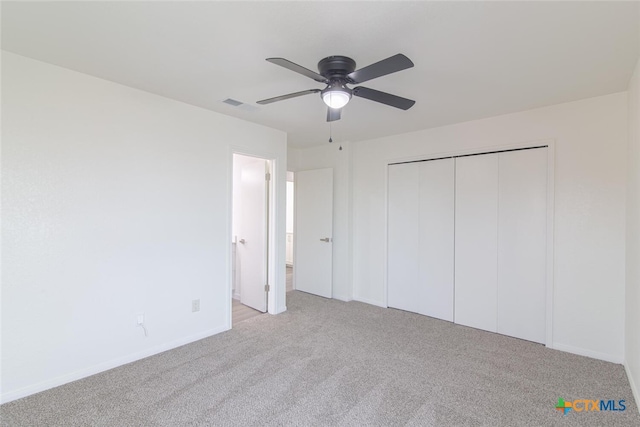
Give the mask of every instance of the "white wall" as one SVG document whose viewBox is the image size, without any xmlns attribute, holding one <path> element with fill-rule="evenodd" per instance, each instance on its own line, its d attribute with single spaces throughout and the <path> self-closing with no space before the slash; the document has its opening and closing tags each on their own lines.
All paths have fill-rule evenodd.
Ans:
<svg viewBox="0 0 640 427">
<path fill-rule="evenodd" d="M 625 240 L 625 170 L 627 139 L 627 96 L 626 92 L 581 101 L 379 139 L 352 143 L 353 169 L 353 299 L 380 305 L 385 303 L 386 166 L 389 162 L 419 156 L 429 157 L 436 154 L 547 139 L 555 139 L 555 214 L 553 340 L 553 347 L 619 363 L 623 361 L 624 327 Z"/>
<path fill-rule="evenodd" d="M 288 147 L 287 154 L 287 171 L 293 172 L 298 169 L 298 160 L 299 154 L 301 150 L 297 148 L 292 147 Z M 288 180 L 289 178 L 289 173 L 288 175 Z"/>
<path fill-rule="evenodd" d="M 350 171 L 351 153 L 350 142 L 342 143 L 343 150 L 339 150 L 339 143 L 334 143 L 306 149 L 290 150 L 292 159 L 289 164 L 290 170 L 297 171 L 324 168 L 334 168 L 333 181 L 334 185 L 333 244 L 333 269 L 332 273 L 333 293 L 333 298 L 348 301 L 352 299 L 351 274 L 350 223 L 351 212 Z"/>
<path fill-rule="evenodd" d="M 4 52 L 2 58 L 2 215 L 2 401 L 8 401 L 228 329 L 230 317 L 231 150 L 258 151 L 275 158 L 278 184 L 277 221 L 278 286 L 282 288 L 277 310 L 284 310 L 284 233 L 286 138 L 284 133 L 51 65 Z M 149 338 L 135 323 L 136 313 L 145 312 Z M 191 314 L 191 299 L 201 300 L 201 312 Z"/>
<path fill-rule="evenodd" d="M 629 86 L 629 137 L 627 177 L 626 265 L 626 304 L 625 311 L 626 319 L 625 364 L 630 382 L 635 395 L 636 401 L 640 407 L 640 61 L 639 59 Z"/>
</svg>

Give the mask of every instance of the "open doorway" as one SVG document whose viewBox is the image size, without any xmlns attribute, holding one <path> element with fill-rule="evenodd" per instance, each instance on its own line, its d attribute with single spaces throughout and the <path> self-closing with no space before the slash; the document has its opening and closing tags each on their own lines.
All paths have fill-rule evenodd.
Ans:
<svg viewBox="0 0 640 427">
<path fill-rule="evenodd" d="M 293 279 L 294 257 L 294 244 L 295 240 L 294 235 L 294 202 L 295 192 L 294 173 L 287 171 L 286 194 L 286 292 L 292 291 L 294 288 Z"/>
<path fill-rule="evenodd" d="M 269 218 L 271 162 L 267 159 L 239 154 L 233 154 L 232 224 L 232 324 L 243 321 L 266 312 L 268 307 L 269 249 Z"/>
</svg>

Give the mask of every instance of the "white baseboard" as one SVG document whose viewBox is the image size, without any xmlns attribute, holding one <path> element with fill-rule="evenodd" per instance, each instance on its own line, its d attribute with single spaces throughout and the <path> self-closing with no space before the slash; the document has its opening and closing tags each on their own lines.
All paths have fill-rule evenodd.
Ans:
<svg viewBox="0 0 640 427">
<path fill-rule="evenodd" d="M 552 348 L 558 350 L 575 354 L 605 361 L 618 364 L 623 364 L 624 361 L 622 357 L 581 348 L 563 344 L 553 343 Z"/>
<path fill-rule="evenodd" d="M 87 377 L 157 354 L 175 348 L 209 337 L 228 330 L 228 326 L 223 326 L 166 343 L 138 352 L 82 369 L 60 376 L 9 392 L 0 394 L 0 404 L 6 403 L 21 398 Z"/>
<path fill-rule="evenodd" d="M 355 301 L 361 302 L 372 305 L 384 308 L 387 308 L 387 306 L 383 304 L 382 303 L 382 302 L 364 298 L 354 296 L 353 299 Z"/>
<path fill-rule="evenodd" d="M 333 295 L 332 298 L 335 299 L 342 301 L 347 302 L 351 301 L 351 298 L 347 297 L 349 296 L 341 295 Z"/>
<path fill-rule="evenodd" d="M 638 411 L 640 414 L 640 391 L 638 388 L 638 384 L 636 383 L 631 371 L 626 362 L 625 361 L 624 365 L 627 376 L 629 381 L 633 396 L 635 400 Z"/>
</svg>

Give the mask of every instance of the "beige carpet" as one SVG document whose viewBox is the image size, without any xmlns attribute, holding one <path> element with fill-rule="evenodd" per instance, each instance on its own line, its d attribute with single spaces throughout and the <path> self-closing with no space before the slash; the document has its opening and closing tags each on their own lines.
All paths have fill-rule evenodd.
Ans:
<svg viewBox="0 0 640 427">
<path fill-rule="evenodd" d="M 261 315 L 240 323 L 231 331 L 79 381 L 0 406 L 1 426 L 277 426 L 281 425 L 310 426 L 338 425 L 343 426 L 547 426 L 640 426 L 640 417 L 622 366 L 547 349 L 543 346 L 396 310 L 379 308 L 360 303 L 328 300 L 294 291 L 287 294 L 288 312 L 277 316 Z M 570 412 L 565 416 L 554 408 L 559 397 L 569 400 L 580 399 L 624 399 L 628 408 L 623 412 Z"/>
</svg>

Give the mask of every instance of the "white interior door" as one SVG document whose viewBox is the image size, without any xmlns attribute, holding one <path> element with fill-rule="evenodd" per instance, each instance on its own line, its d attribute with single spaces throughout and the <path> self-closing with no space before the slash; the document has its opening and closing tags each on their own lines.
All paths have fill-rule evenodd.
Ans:
<svg viewBox="0 0 640 427">
<path fill-rule="evenodd" d="M 545 344 L 546 338 L 546 208 L 547 186 L 547 148 L 532 149 L 501 153 L 499 159 L 499 209 L 498 232 L 498 303 L 497 324 L 499 333 Z"/>
<path fill-rule="evenodd" d="M 455 221 L 455 322 L 460 324 L 494 332 L 497 332 L 497 268 L 498 202 L 498 155 L 487 154 L 456 158 Z"/>
<path fill-rule="evenodd" d="M 332 253 L 333 195 L 333 168 L 297 171 L 295 185 L 295 230 L 296 240 L 294 265 L 295 285 L 298 290 L 328 298 L 332 298 Z"/>
<path fill-rule="evenodd" d="M 394 165 L 389 165 L 388 198 L 388 271 L 387 290 L 388 306 L 414 312 L 453 322 L 454 265 L 454 159 L 443 159 L 429 161 Z"/>
<path fill-rule="evenodd" d="M 262 312 L 266 312 L 267 306 L 267 294 L 265 288 L 267 281 L 266 273 L 267 269 L 267 218 L 268 198 L 266 177 L 268 164 L 266 160 L 258 158 L 234 154 L 233 207 L 233 225 L 236 244 L 236 288 L 239 288 L 240 301 L 244 304 Z"/>
<path fill-rule="evenodd" d="M 454 312 L 454 188 L 455 176 L 453 159 L 441 159 L 420 163 L 419 195 L 420 209 L 420 227 L 419 231 L 420 243 L 420 284 L 421 288 L 419 313 L 453 322 Z"/>
<path fill-rule="evenodd" d="M 419 175 L 420 171 L 418 163 L 392 165 L 388 166 L 388 227 L 387 306 L 417 313 L 420 309 L 419 301 L 422 296 L 420 280 L 420 248 L 419 229 L 420 225 L 419 198 Z"/>
</svg>

